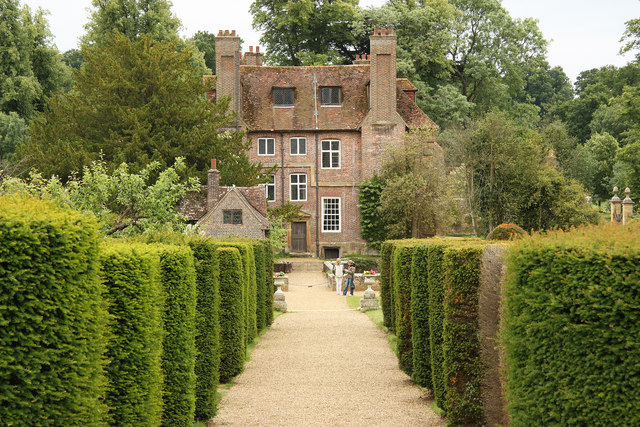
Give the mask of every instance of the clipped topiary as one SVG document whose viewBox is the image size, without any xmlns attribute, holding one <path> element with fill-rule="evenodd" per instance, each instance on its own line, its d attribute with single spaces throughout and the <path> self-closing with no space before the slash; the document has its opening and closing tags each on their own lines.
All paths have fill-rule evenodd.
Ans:
<svg viewBox="0 0 640 427">
<path fill-rule="evenodd" d="M 486 240 L 515 240 L 527 235 L 526 231 L 516 224 L 505 223 L 497 226 L 488 234 Z"/>
</svg>

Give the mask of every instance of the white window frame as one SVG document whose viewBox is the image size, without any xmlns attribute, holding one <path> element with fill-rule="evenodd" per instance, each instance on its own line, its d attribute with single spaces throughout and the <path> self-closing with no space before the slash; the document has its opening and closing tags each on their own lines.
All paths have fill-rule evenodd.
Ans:
<svg viewBox="0 0 640 427">
<path fill-rule="evenodd" d="M 305 137 L 294 137 L 290 138 L 290 155 L 295 156 L 302 156 L 307 155 L 307 138 Z M 300 151 L 300 147 L 302 141 L 304 144 L 304 151 L 302 154 Z M 294 140 L 295 142 L 296 140 L 295 146 L 296 144 L 297 153 L 293 153 Z"/>
<path fill-rule="evenodd" d="M 276 201 L 277 196 L 276 193 L 276 177 L 274 174 L 270 175 L 271 179 L 271 182 L 267 182 L 265 188 L 265 193 L 266 201 L 268 202 L 272 202 Z M 269 189 L 272 188 L 273 190 L 273 199 L 269 199 Z"/>
<path fill-rule="evenodd" d="M 341 141 L 333 139 L 327 139 L 321 141 L 321 169 L 341 169 Z M 324 154 L 329 152 L 329 162 L 331 164 L 327 167 L 324 163 Z M 337 166 L 333 166 L 333 154 L 337 153 Z M 338 149 L 334 150 L 331 146 L 333 142 L 338 142 Z M 325 151 L 324 145 L 325 141 L 329 143 L 329 149 Z"/>
<path fill-rule="evenodd" d="M 289 175 L 290 187 L 289 189 L 290 191 L 289 197 L 290 201 L 297 201 L 302 202 L 307 201 L 308 191 L 308 182 L 306 173 L 293 173 Z M 300 176 L 304 176 L 304 199 L 299 198 L 300 194 L 300 186 L 302 185 L 299 180 Z M 294 185 L 296 186 L 295 199 L 293 198 L 294 194 L 293 187 L 294 189 Z M 293 182 L 293 177 L 296 176 L 296 183 Z"/>
<path fill-rule="evenodd" d="M 267 137 L 263 138 L 258 138 L 257 149 L 258 156 L 274 156 L 275 154 L 275 138 L 270 138 Z M 268 151 L 269 145 L 268 146 L 269 140 L 271 140 L 272 144 L 273 152 L 269 153 Z M 261 152 L 261 143 L 264 143 L 264 152 Z"/>
<path fill-rule="evenodd" d="M 341 209 L 341 197 L 321 197 L 322 209 L 322 232 L 327 233 L 336 233 L 341 232 L 341 224 L 342 220 Z M 327 215 L 327 201 L 335 201 L 337 200 L 337 229 L 328 229 L 329 225 Z M 332 215 L 336 215 L 333 212 Z"/>
</svg>

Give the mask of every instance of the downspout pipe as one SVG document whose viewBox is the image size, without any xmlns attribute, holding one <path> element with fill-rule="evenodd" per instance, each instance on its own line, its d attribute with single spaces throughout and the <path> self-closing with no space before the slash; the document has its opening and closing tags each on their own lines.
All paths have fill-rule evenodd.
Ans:
<svg viewBox="0 0 640 427">
<path fill-rule="evenodd" d="M 319 241 L 320 227 L 320 207 L 319 184 L 319 157 L 320 149 L 319 144 L 318 119 L 317 84 L 318 82 L 316 73 L 314 72 L 313 80 L 314 88 L 314 106 L 315 132 L 315 165 L 316 209 L 316 247 L 316 257 L 320 258 L 320 245 Z"/>
</svg>

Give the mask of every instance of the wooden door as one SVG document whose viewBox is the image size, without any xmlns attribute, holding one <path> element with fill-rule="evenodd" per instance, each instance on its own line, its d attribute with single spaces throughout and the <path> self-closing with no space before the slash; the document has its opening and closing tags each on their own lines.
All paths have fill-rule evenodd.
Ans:
<svg viewBox="0 0 640 427">
<path fill-rule="evenodd" d="M 291 240 L 292 248 L 290 249 L 294 252 L 307 252 L 307 222 L 292 222 Z"/>
</svg>

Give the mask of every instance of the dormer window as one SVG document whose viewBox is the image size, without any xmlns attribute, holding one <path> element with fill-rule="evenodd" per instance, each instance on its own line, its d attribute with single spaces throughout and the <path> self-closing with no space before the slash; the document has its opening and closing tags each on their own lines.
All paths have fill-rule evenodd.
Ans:
<svg viewBox="0 0 640 427">
<path fill-rule="evenodd" d="M 337 106 L 341 105 L 342 98 L 341 93 L 341 87 L 337 86 L 330 86 L 326 87 L 321 87 L 321 105 L 326 106 Z"/>
<path fill-rule="evenodd" d="M 294 88 L 273 88 L 273 105 L 282 107 L 285 106 L 289 107 L 294 105 Z"/>
</svg>

